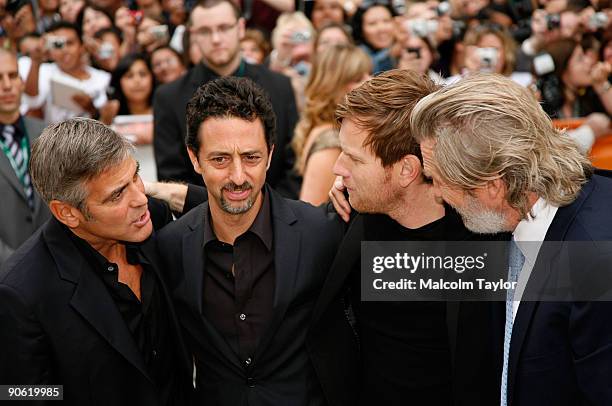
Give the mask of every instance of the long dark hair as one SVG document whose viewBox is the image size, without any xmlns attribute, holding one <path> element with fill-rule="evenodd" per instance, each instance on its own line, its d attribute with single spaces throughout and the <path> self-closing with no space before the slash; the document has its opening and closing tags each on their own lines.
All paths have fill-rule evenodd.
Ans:
<svg viewBox="0 0 612 406">
<path fill-rule="evenodd" d="M 145 54 L 137 53 L 129 54 L 121 58 L 112 74 L 109 90 L 109 98 L 115 99 L 120 102 L 119 115 L 127 115 L 131 114 L 129 110 L 127 99 L 124 94 L 120 82 L 122 77 L 125 76 L 134 63 L 138 61 L 143 61 L 147 67 L 151 75 L 152 81 L 152 86 L 148 101 L 149 105 L 152 105 L 154 91 L 156 84 L 155 78 L 148 58 Z"/>
<path fill-rule="evenodd" d="M 390 4 L 389 0 L 367 0 L 369 1 L 364 1 L 354 14 L 352 20 L 352 34 L 356 44 L 359 45 L 363 44 L 375 51 L 378 51 L 372 45 L 367 42 L 363 33 L 363 17 L 366 12 L 371 8 L 377 6 L 383 7 L 387 9 L 390 13 L 393 18 L 398 15 Z"/>
</svg>

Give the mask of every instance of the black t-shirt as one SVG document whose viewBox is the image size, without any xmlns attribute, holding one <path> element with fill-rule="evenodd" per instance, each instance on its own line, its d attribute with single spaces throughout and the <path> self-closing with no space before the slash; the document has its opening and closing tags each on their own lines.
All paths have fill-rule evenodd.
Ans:
<svg viewBox="0 0 612 406">
<path fill-rule="evenodd" d="M 360 270 L 354 270 L 351 277 L 351 301 L 356 318 L 361 347 L 363 367 L 360 399 L 364 405 L 379 404 L 387 406 L 412 404 L 434 406 L 451 404 L 451 360 L 446 320 L 446 302 L 360 302 Z M 441 241 L 468 240 L 472 235 L 464 226 L 459 215 L 447 206 L 445 217 L 417 229 L 406 229 L 386 215 L 364 215 L 364 241 L 408 241 L 412 240 Z M 355 266 L 360 267 L 359 260 Z"/>
</svg>

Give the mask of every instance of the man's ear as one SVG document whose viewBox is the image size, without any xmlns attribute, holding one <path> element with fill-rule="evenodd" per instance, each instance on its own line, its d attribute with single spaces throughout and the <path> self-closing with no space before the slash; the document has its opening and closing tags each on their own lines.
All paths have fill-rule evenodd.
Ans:
<svg viewBox="0 0 612 406">
<path fill-rule="evenodd" d="M 202 175 L 202 169 L 199 163 L 198 158 L 195 152 L 189 147 L 187 149 L 189 157 L 195 172 L 201 175 Z"/>
<path fill-rule="evenodd" d="M 274 150 L 274 145 L 273 143 L 270 147 L 270 151 L 269 151 L 267 163 L 266 168 L 266 170 L 268 170 L 270 166 L 272 157 Z"/>
<path fill-rule="evenodd" d="M 412 182 L 420 176 L 422 172 L 422 168 L 420 160 L 414 155 L 406 155 L 395 165 L 399 165 L 399 182 L 401 187 L 405 187 L 409 186 Z"/>
<path fill-rule="evenodd" d="M 502 178 L 499 178 L 487 181 L 485 188 L 486 188 L 486 192 L 487 196 L 490 200 L 495 202 L 500 201 L 500 198 L 505 201 L 506 189 L 506 185 Z"/>
<path fill-rule="evenodd" d="M 49 208 L 53 216 L 59 221 L 68 227 L 72 229 L 77 228 L 84 219 L 84 217 L 80 210 L 69 204 L 61 201 L 56 200 L 52 200 L 49 204 Z"/>
</svg>

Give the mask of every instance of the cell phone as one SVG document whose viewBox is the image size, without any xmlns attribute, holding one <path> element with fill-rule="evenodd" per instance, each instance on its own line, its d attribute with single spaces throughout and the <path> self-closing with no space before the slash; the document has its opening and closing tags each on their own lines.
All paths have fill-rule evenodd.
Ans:
<svg viewBox="0 0 612 406">
<path fill-rule="evenodd" d="M 49 50 L 57 50 L 62 49 L 65 47 L 66 43 L 66 39 L 65 37 L 57 36 L 47 36 L 46 41 L 46 48 Z"/>
<path fill-rule="evenodd" d="M 312 37 L 311 33 L 308 31 L 298 31 L 291 34 L 291 42 L 294 44 L 298 44 L 307 43 Z"/>
<path fill-rule="evenodd" d="M 607 14 L 603 12 L 597 12 L 593 14 L 592 14 L 589 19 L 589 25 L 592 29 L 596 30 L 601 28 L 605 28 L 608 24 L 609 20 Z"/>
<path fill-rule="evenodd" d="M 406 52 L 410 53 L 415 54 L 416 59 L 420 59 L 421 57 L 421 48 L 419 47 L 407 47 L 406 50 Z"/>
<path fill-rule="evenodd" d="M 168 35 L 168 26 L 166 25 L 158 25 L 150 28 L 149 31 L 153 37 L 157 40 L 162 40 L 167 39 Z"/>
<path fill-rule="evenodd" d="M 480 62 L 481 70 L 486 71 L 492 71 L 497 64 L 498 58 L 498 50 L 495 48 L 477 48 L 476 52 L 477 52 Z"/>
<path fill-rule="evenodd" d="M 547 14 L 545 18 L 546 20 L 546 24 L 548 32 L 549 31 L 560 28 L 561 24 L 561 18 L 560 14 L 556 13 L 554 14 Z"/>
<path fill-rule="evenodd" d="M 113 44 L 108 42 L 103 42 L 100 46 L 98 50 L 98 57 L 101 59 L 108 59 L 112 57 L 114 53 L 115 50 Z"/>
</svg>

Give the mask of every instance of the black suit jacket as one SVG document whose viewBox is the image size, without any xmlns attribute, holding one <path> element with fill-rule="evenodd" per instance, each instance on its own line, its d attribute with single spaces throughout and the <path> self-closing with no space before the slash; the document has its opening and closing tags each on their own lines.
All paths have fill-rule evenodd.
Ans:
<svg viewBox="0 0 612 406">
<path fill-rule="evenodd" d="M 317 208 L 302 202 L 284 199 L 267 186 L 266 198 L 270 198 L 273 227 L 275 280 L 275 293 L 272 319 L 266 332 L 260 340 L 251 366 L 244 365 L 231 347 L 203 315 L 202 310 L 203 275 L 206 270 L 203 247 L 203 228 L 208 203 L 203 203 L 161 231 L 158 236 L 158 245 L 166 264 L 174 266 L 177 270 L 172 280 L 173 294 L 186 340 L 196 361 L 196 384 L 201 404 L 237 406 L 235 405 L 324 405 L 318 379 L 314 372 L 305 347 L 305 338 L 313 307 L 343 234 L 343 226 L 337 216 L 322 207 Z"/>
<path fill-rule="evenodd" d="M 359 403 L 359 389 L 355 386 L 361 381 L 359 355 L 360 348 L 357 332 L 346 326 L 347 293 L 350 277 L 353 272 L 360 272 L 361 244 L 372 233 L 366 231 L 366 219 L 368 215 L 358 214 L 352 218 L 350 225 L 342 242 L 314 310 L 308 341 L 309 349 L 315 358 L 315 363 L 330 405 L 354 405 Z M 490 406 L 499 401 L 499 387 L 501 368 L 503 339 L 504 313 L 503 303 L 467 302 L 447 302 L 446 311 L 449 346 L 451 352 L 452 370 L 451 374 L 454 405 L 476 406 Z M 490 239 L 503 239 L 503 236 L 495 236 Z"/>
<path fill-rule="evenodd" d="M 158 176 L 159 180 L 172 180 L 203 185 L 203 179 L 194 171 L 188 156 L 185 144 L 186 128 L 186 105 L 198 87 L 218 77 L 215 73 L 200 63 L 194 67 L 185 75 L 173 82 L 163 85 L 156 91 L 154 99 L 154 150 Z M 267 172 L 267 182 L 284 195 L 292 197 L 298 192 L 293 185 L 289 185 L 286 176 L 293 166 L 293 156 L 290 144 L 298 117 L 294 94 L 289 80 L 286 76 L 273 72 L 262 66 L 245 63 L 244 76 L 251 79 L 260 86 L 269 94 L 276 117 L 276 138 L 275 147 L 270 167 Z"/>
<path fill-rule="evenodd" d="M 64 405 L 161 405 L 155 386 L 147 372 L 142 356 L 126 324 L 105 285 L 76 247 L 59 222 L 53 217 L 36 233 L 4 264 L 0 276 L 0 384 L 64 384 Z M 176 361 L 180 384 L 175 386 L 173 402 L 180 406 L 188 402 L 191 381 L 190 362 L 183 344 L 177 319 L 166 286 L 161 282 L 160 293 L 167 309 L 175 345 L 181 355 Z M 159 264 L 154 242 L 150 241 L 142 246 L 142 252 L 151 264 Z"/>
<path fill-rule="evenodd" d="M 508 406 L 549 406 L 612 405 L 612 301 L 569 302 L 521 301 L 514 322 L 510 347 L 508 379 Z M 598 171 L 582 189 L 580 195 L 572 204 L 559 208 L 546 234 L 545 241 L 568 242 L 572 241 L 593 242 L 587 258 L 582 258 L 578 266 L 574 265 L 572 271 L 577 271 L 577 276 L 583 279 L 598 278 L 606 285 L 600 287 L 609 298 L 612 288 L 609 275 L 598 276 L 597 272 L 612 272 L 612 253 L 607 245 L 599 245 L 598 241 L 612 241 L 612 172 Z M 526 286 L 526 291 L 538 290 L 551 282 L 555 270 L 563 266 L 554 250 L 540 251 L 536 264 Z M 579 253 L 560 245 L 558 253 L 571 256 L 562 260 L 571 263 Z"/>
</svg>

